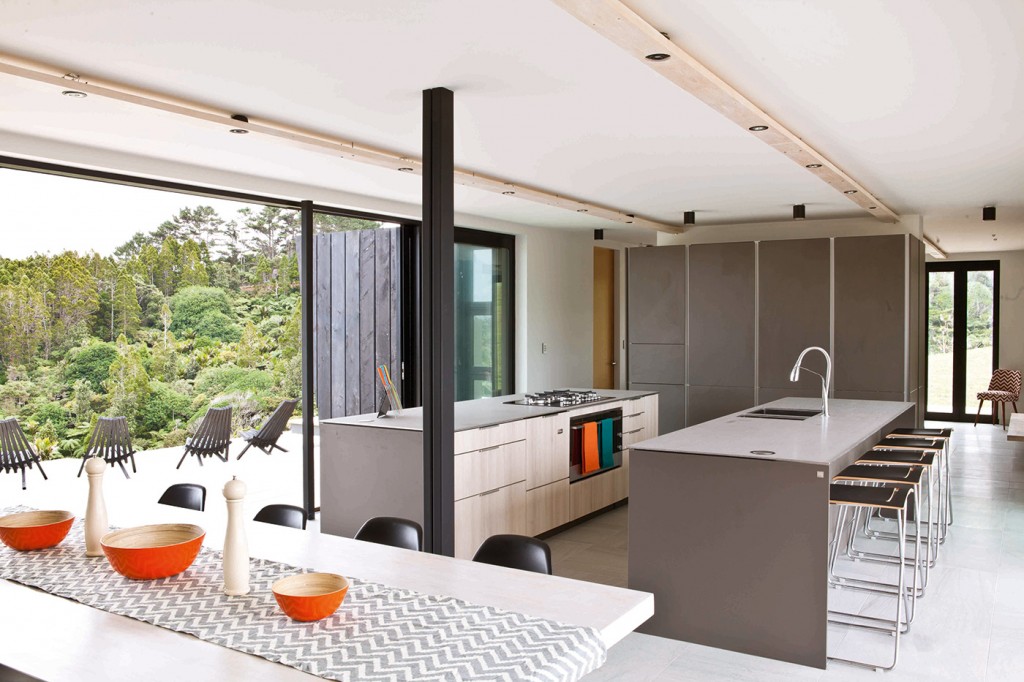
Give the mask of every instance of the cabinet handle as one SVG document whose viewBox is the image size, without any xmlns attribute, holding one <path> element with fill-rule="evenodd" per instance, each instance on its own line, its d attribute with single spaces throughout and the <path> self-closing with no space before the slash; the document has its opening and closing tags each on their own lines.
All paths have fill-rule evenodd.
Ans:
<svg viewBox="0 0 1024 682">
<path fill-rule="evenodd" d="M 623 430 L 622 435 L 626 435 L 636 433 L 641 431 L 645 429 L 641 428 L 643 427 L 635 429 L 628 431 L 624 431 Z"/>
<path fill-rule="evenodd" d="M 487 496 L 495 493 L 499 491 L 501 488 L 499 487 L 479 494 L 480 497 Z"/>
<path fill-rule="evenodd" d="M 502 426 L 502 424 L 498 423 L 500 424 L 496 424 L 485 426 L 479 427 L 478 430 L 484 430 L 496 428 Z"/>
<path fill-rule="evenodd" d="M 501 445 L 495 445 L 497 446 L 493 446 L 485 448 L 480 449 L 479 452 L 485 452 L 494 450 L 499 448 L 503 446 Z"/>
<path fill-rule="evenodd" d="M 624 418 L 630 418 L 642 416 L 642 415 L 646 413 L 642 412 L 639 412 L 634 414 L 624 415 L 623 419 Z"/>
</svg>

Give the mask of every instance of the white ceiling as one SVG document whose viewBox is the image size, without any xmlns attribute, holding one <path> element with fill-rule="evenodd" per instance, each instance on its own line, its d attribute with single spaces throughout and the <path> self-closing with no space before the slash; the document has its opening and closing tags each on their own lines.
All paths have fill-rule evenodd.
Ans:
<svg viewBox="0 0 1024 682">
<path fill-rule="evenodd" d="M 680 224 L 683 211 L 695 209 L 701 224 L 786 220 L 794 203 L 806 203 L 809 218 L 864 217 L 865 213 L 807 172 L 685 93 L 547 0 L 348 1 L 136 0 L 4 0 L 0 50 L 79 73 L 145 88 L 419 157 L 421 90 L 441 85 L 456 91 L 456 165 L 662 221 Z M 689 0 L 684 3 L 630 0 L 631 7 L 777 119 L 800 135 L 898 212 L 923 214 L 926 232 L 954 251 L 1024 248 L 1024 78 L 1024 3 L 1019 0 L 858 0 Z M 419 196 L 419 177 L 294 149 L 256 135 L 232 136 L 222 128 L 92 96 L 84 101 L 61 97 L 53 87 L 0 75 L 0 133 L 25 135 L 414 204 Z M 600 219 L 462 187 L 456 197 L 459 212 L 525 224 L 586 228 L 617 226 Z M 986 204 L 999 205 L 1000 221 L 976 226 L 970 217 Z M 993 243 L 994 224 L 1005 234 Z"/>
</svg>

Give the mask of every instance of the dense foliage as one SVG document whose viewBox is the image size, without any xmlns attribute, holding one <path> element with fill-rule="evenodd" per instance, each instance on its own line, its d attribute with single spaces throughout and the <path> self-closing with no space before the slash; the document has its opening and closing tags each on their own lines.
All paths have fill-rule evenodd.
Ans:
<svg viewBox="0 0 1024 682">
<path fill-rule="evenodd" d="M 149 233 L 139 232 L 109 256 L 66 252 L 17 260 L 0 258 L 0 416 L 16 416 L 44 458 L 82 454 L 98 415 L 126 415 L 136 450 L 180 445 L 210 405 L 232 405 L 235 431 L 257 425 L 283 400 L 300 394 L 298 268 L 295 247 L 300 222 L 297 212 L 274 207 L 239 210 L 241 222 L 224 220 L 211 206 L 187 207 Z M 367 229 L 377 223 L 318 215 L 318 230 Z"/>
</svg>

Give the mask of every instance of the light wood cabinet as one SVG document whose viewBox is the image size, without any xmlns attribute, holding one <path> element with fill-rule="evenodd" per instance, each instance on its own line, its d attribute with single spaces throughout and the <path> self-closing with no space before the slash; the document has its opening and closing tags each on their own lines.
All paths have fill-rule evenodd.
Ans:
<svg viewBox="0 0 1024 682">
<path fill-rule="evenodd" d="M 566 478 L 569 474 L 569 416 L 565 412 L 526 420 L 526 481 L 528 490 Z"/>
<path fill-rule="evenodd" d="M 455 558 L 471 559 L 480 545 L 486 538 L 496 534 L 526 534 L 526 483 L 521 481 L 498 489 L 462 499 L 455 502 Z"/>
<path fill-rule="evenodd" d="M 459 454 L 526 439 L 526 419 L 489 426 L 454 432 L 454 453 Z"/>
<path fill-rule="evenodd" d="M 480 450 L 456 455 L 454 459 L 454 487 L 456 500 L 475 495 L 521 481 L 526 480 L 526 460 L 527 444 L 524 439 L 511 443 L 491 446 Z"/>
<path fill-rule="evenodd" d="M 527 535 L 535 536 L 567 523 L 571 520 L 570 511 L 570 491 L 569 480 L 567 478 L 526 491 L 527 529 Z"/>
<path fill-rule="evenodd" d="M 610 471 L 575 482 L 570 485 L 570 509 L 571 519 L 577 519 L 608 506 L 625 498 L 628 494 L 628 481 L 626 469 L 627 460 L 624 453 L 623 466 Z"/>
</svg>

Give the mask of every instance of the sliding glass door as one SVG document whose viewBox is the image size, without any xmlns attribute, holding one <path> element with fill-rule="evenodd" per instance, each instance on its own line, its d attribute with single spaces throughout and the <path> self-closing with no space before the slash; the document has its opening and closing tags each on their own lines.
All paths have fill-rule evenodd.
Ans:
<svg viewBox="0 0 1024 682">
<path fill-rule="evenodd" d="M 928 377 L 927 418 L 962 421 L 973 420 L 977 410 L 976 394 L 986 389 L 998 359 L 998 260 L 928 263 Z M 991 403 L 985 402 L 982 415 L 991 415 Z"/>
<path fill-rule="evenodd" d="M 514 236 L 459 228 L 455 235 L 455 328 L 456 401 L 504 395 L 514 392 L 513 324 L 514 298 Z"/>
</svg>

